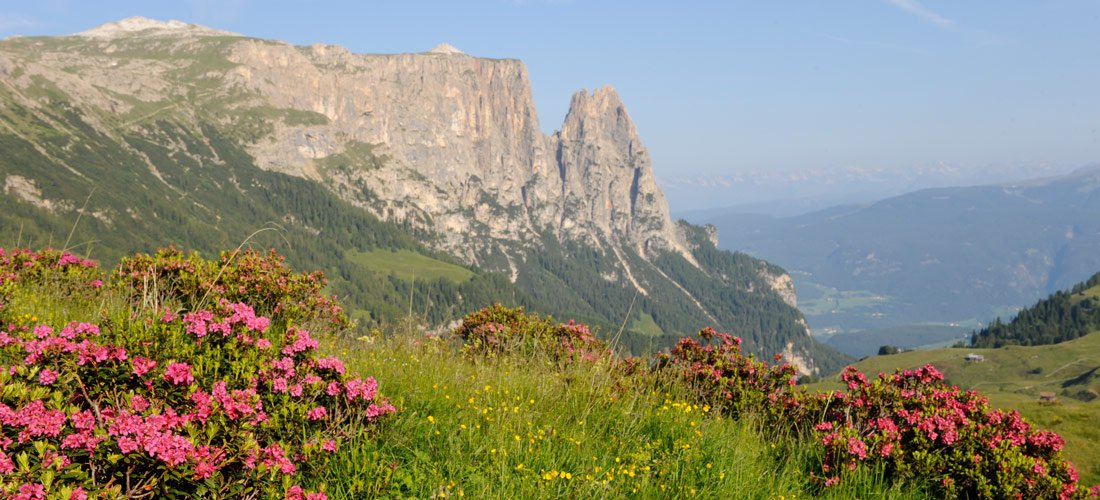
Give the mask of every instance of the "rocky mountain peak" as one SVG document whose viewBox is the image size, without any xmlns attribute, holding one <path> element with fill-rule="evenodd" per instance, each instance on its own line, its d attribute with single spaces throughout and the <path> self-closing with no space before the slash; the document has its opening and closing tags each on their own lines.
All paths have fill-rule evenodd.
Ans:
<svg viewBox="0 0 1100 500">
<path fill-rule="evenodd" d="M 618 239 L 635 247 L 642 256 L 657 250 L 673 250 L 693 260 L 670 216 L 667 202 L 656 181 L 650 158 L 618 93 L 609 85 L 590 92 L 583 90 L 573 95 L 570 108 L 561 129 L 552 139 L 566 193 L 572 194 L 568 202 L 581 207 L 594 229 L 606 238 Z"/>
<path fill-rule="evenodd" d="M 176 20 L 162 21 L 139 16 L 135 16 L 112 22 L 107 23 L 74 35 L 91 38 L 115 38 L 127 36 L 168 36 L 189 35 L 212 36 L 240 36 L 234 33 L 218 30 L 195 24 L 191 24 Z"/>
<path fill-rule="evenodd" d="M 431 54 L 456 55 L 464 55 L 464 52 L 463 52 L 452 45 L 448 43 L 444 42 L 439 44 L 430 50 L 427 52 Z"/>
</svg>

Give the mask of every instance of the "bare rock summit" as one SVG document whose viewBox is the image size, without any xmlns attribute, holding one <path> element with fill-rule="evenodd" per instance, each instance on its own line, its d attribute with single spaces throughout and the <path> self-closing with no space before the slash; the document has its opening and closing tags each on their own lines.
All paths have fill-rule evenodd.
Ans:
<svg viewBox="0 0 1100 500">
<path fill-rule="evenodd" d="M 456 55 L 464 55 L 464 52 L 463 52 L 452 45 L 448 43 L 444 42 L 439 44 L 430 50 L 429 49 L 428 53 L 433 54 Z"/>
</svg>

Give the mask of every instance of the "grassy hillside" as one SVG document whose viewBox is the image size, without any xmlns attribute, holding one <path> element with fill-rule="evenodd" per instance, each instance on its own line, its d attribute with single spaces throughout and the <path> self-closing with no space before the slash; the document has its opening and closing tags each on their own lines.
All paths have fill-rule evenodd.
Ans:
<svg viewBox="0 0 1100 500">
<path fill-rule="evenodd" d="M 953 348 L 905 352 L 894 355 L 869 357 L 853 365 L 865 373 L 892 373 L 896 369 L 910 369 L 931 363 L 944 373 L 948 382 L 964 389 L 975 389 L 988 396 L 993 405 L 1005 409 L 1018 409 L 1022 415 L 1046 428 L 1059 432 L 1066 440 L 1066 454 L 1077 466 L 1084 482 L 1090 484 L 1100 482 L 1100 429 L 1095 425 L 1100 419 L 1100 399 L 1092 399 L 1088 391 L 1100 391 L 1100 332 L 1094 332 L 1078 339 L 1054 345 L 1029 347 L 1011 346 L 995 349 L 967 348 L 963 349 Z M 1041 391 L 1057 394 L 1057 402 L 1052 404 L 1038 401 Z M 812 386 L 817 389 L 828 389 L 841 386 L 837 381 L 826 381 Z M 969 354 L 982 355 L 985 360 L 981 362 L 969 362 L 964 359 Z"/>
<path fill-rule="evenodd" d="M 415 335 L 331 343 L 326 349 L 347 359 L 349 368 L 373 374 L 394 398 L 400 412 L 374 442 L 365 442 L 338 455 L 324 480 L 334 497 L 349 498 L 377 495 L 385 497 L 554 498 L 689 498 L 799 498 L 819 495 L 825 498 L 925 498 L 918 485 L 892 485 L 873 472 L 861 474 L 850 483 L 822 492 L 807 475 L 821 457 L 811 444 L 790 437 L 778 438 L 767 423 L 731 419 L 697 403 L 688 387 L 663 378 L 631 380 L 610 365 L 562 365 L 541 355 L 532 359 L 507 356 L 470 364 L 447 345 Z"/>
<path fill-rule="evenodd" d="M 353 252 L 349 253 L 349 259 L 367 269 L 381 273 L 391 273 L 404 280 L 413 281 L 418 278 L 430 280 L 440 278 L 459 283 L 469 281 L 475 273 L 464 267 L 432 258 L 419 253 L 408 250 L 374 250 L 369 252 Z"/>
</svg>

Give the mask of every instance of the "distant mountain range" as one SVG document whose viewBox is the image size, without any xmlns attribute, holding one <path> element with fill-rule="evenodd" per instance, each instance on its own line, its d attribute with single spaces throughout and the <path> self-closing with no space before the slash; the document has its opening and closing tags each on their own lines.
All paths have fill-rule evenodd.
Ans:
<svg viewBox="0 0 1100 500">
<path fill-rule="evenodd" d="M 674 221 L 653 175 L 651 161 L 618 94 L 610 87 L 576 93 L 560 131 L 548 136 L 540 130 L 525 66 L 518 60 L 473 58 L 446 44 L 418 54 L 360 55 L 328 44 L 302 47 L 182 23 L 131 18 L 65 37 L 12 37 L 0 44 L 0 245 L 75 245 L 108 262 L 131 252 L 170 243 L 207 252 L 233 248 L 259 227 L 279 227 L 249 241 L 254 246 L 277 246 L 299 267 L 324 269 L 361 319 L 376 325 L 413 312 L 437 326 L 493 301 L 524 304 L 535 310 L 594 323 L 610 336 L 622 330 L 624 343 L 634 351 L 658 348 L 708 325 L 739 334 L 757 354 L 783 353 L 807 372 L 833 370 L 848 358 L 813 340 L 797 308 L 790 278 L 781 268 L 747 255 L 718 251 L 705 229 Z"/>
<path fill-rule="evenodd" d="M 795 170 L 752 170 L 736 173 L 680 175 L 670 174 L 660 176 L 660 182 L 677 215 L 692 220 L 722 213 L 754 213 L 784 217 L 803 214 L 837 205 L 867 203 L 923 189 L 1012 183 L 1040 177 L 1049 177 L 1068 174 L 1073 168 L 1044 164 L 1005 164 L 982 167 L 963 167 L 939 163 L 901 168 L 861 167 L 830 168 L 809 166 Z M 715 204 L 725 200 L 737 200 L 737 205 L 732 207 Z"/>
<path fill-rule="evenodd" d="M 792 217 L 728 213 L 693 218 L 694 222 L 716 225 L 721 248 L 741 251 L 782 265 L 792 272 L 803 310 L 816 333 L 830 334 L 917 324 L 940 325 L 958 337 L 963 329 L 976 327 L 998 316 L 1006 316 L 1042 297 L 1080 282 L 1100 269 L 1100 167 L 1088 167 L 1068 175 L 1000 185 L 926 189 L 864 205 L 840 206 Z M 914 331 L 911 346 L 946 340 Z"/>
</svg>

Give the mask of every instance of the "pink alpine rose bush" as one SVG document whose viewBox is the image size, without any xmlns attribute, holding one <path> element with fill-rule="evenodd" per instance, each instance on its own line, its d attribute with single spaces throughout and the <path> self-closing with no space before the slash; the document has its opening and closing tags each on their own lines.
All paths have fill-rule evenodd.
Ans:
<svg viewBox="0 0 1100 500">
<path fill-rule="evenodd" d="M 696 391 L 698 397 L 707 403 L 732 415 L 764 412 L 770 416 L 797 419 L 803 407 L 804 394 L 794 389 L 796 372 L 795 368 L 788 364 L 769 365 L 765 362 L 757 361 L 752 354 L 744 355 L 741 350 L 741 339 L 708 327 L 697 333 L 702 343 L 692 338 L 682 338 L 670 352 L 658 354 L 658 368 L 674 371 L 681 379 L 689 381 Z"/>
<path fill-rule="evenodd" d="M 25 249 L 6 250 L 0 247 L 0 320 L 7 322 L 4 310 L 18 281 L 25 280 L 48 283 L 52 290 L 68 295 L 76 293 L 93 294 L 95 284 L 100 282 L 101 273 L 95 261 L 80 258 L 68 252 L 47 249 L 40 251 Z"/>
<path fill-rule="evenodd" d="M 0 488 L 0 498 L 60 498 L 245 497 L 326 498 L 325 493 L 302 489 L 344 442 L 367 434 L 394 408 L 379 394 L 377 381 L 348 372 L 338 358 L 317 356 L 318 342 L 306 328 L 286 323 L 310 315 L 309 311 L 274 322 L 245 303 L 216 297 L 206 309 L 177 311 L 145 310 L 137 306 L 96 323 L 72 322 L 61 326 L 14 320 L 0 326 Z M 56 261 L 28 251 L 5 255 L 5 282 L 23 284 L 68 271 L 64 266 L 84 266 L 85 261 L 60 255 Z M 119 289 L 85 280 L 83 286 L 98 293 L 116 293 Z M 15 272 L 37 266 L 45 266 L 41 273 Z M 266 305 L 280 307 L 285 302 L 274 296 Z"/>
<path fill-rule="evenodd" d="M 453 331 L 454 335 L 463 341 L 463 352 L 471 357 L 504 353 L 521 354 L 543 353 L 556 360 L 563 361 L 578 359 L 592 361 L 598 358 L 611 356 L 612 352 L 606 343 L 596 338 L 586 325 L 572 321 L 565 323 L 554 323 L 550 318 L 542 318 L 535 314 L 525 313 L 522 308 L 509 308 L 497 304 L 471 313 L 465 316 L 460 326 Z"/>
<path fill-rule="evenodd" d="M 698 333 L 703 342 L 684 337 L 668 354 L 659 355 L 657 367 L 691 383 L 700 399 L 732 416 L 754 415 L 763 419 L 772 429 L 788 430 L 811 437 L 823 448 L 823 460 L 814 477 L 827 489 L 860 467 L 878 467 L 894 478 L 929 482 L 932 490 L 945 497 L 976 498 L 1089 498 L 1091 493 L 1078 483 L 1078 474 L 1062 453 L 1063 440 L 1054 432 L 1036 430 L 1016 413 L 991 410 L 985 397 L 944 384 L 943 375 L 931 366 L 884 375 L 872 382 L 851 366 L 841 376 L 848 389 L 829 394 L 810 394 L 796 386 L 796 370 L 788 365 L 769 366 L 741 353 L 739 339 L 707 328 Z"/>
<path fill-rule="evenodd" d="M 943 375 L 930 364 L 919 369 L 900 371 L 892 375 L 879 374 L 873 382 L 850 366 L 842 375 L 847 390 L 818 398 L 824 418 L 813 427 L 826 451 L 821 480 L 827 485 L 834 484 L 848 472 L 864 465 L 880 465 L 892 473 L 904 478 L 935 478 L 934 484 L 945 496 L 969 498 L 1085 498 L 1088 490 L 1078 484 L 1078 474 L 1062 453 L 1063 439 L 1055 433 L 1035 429 L 1017 413 L 991 409 L 986 398 L 973 391 L 964 391 L 945 384 Z"/>
<path fill-rule="evenodd" d="M 314 323 L 326 329 L 346 329 L 350 323 L 346 314 L 333 297 L 322 294 L 327 282 L 320 271 L 309 273 L 295 273 L 285 262 L 285 258 L 272 250 L 267 253 L 250 250 L 222 253 L 219 261 L 209 261 L 200 257 L 197 252 L 187 253 L 173 247 L 159 249 L 155 254 L 137 254 L 122 261 L 115 273 L 115 279 L 136 298 L 193 311 L 207 309 L 223 300 L 233 303 L 247 304 L 261 314 L 264 321 L 301 324 Z"/>
</svg>

